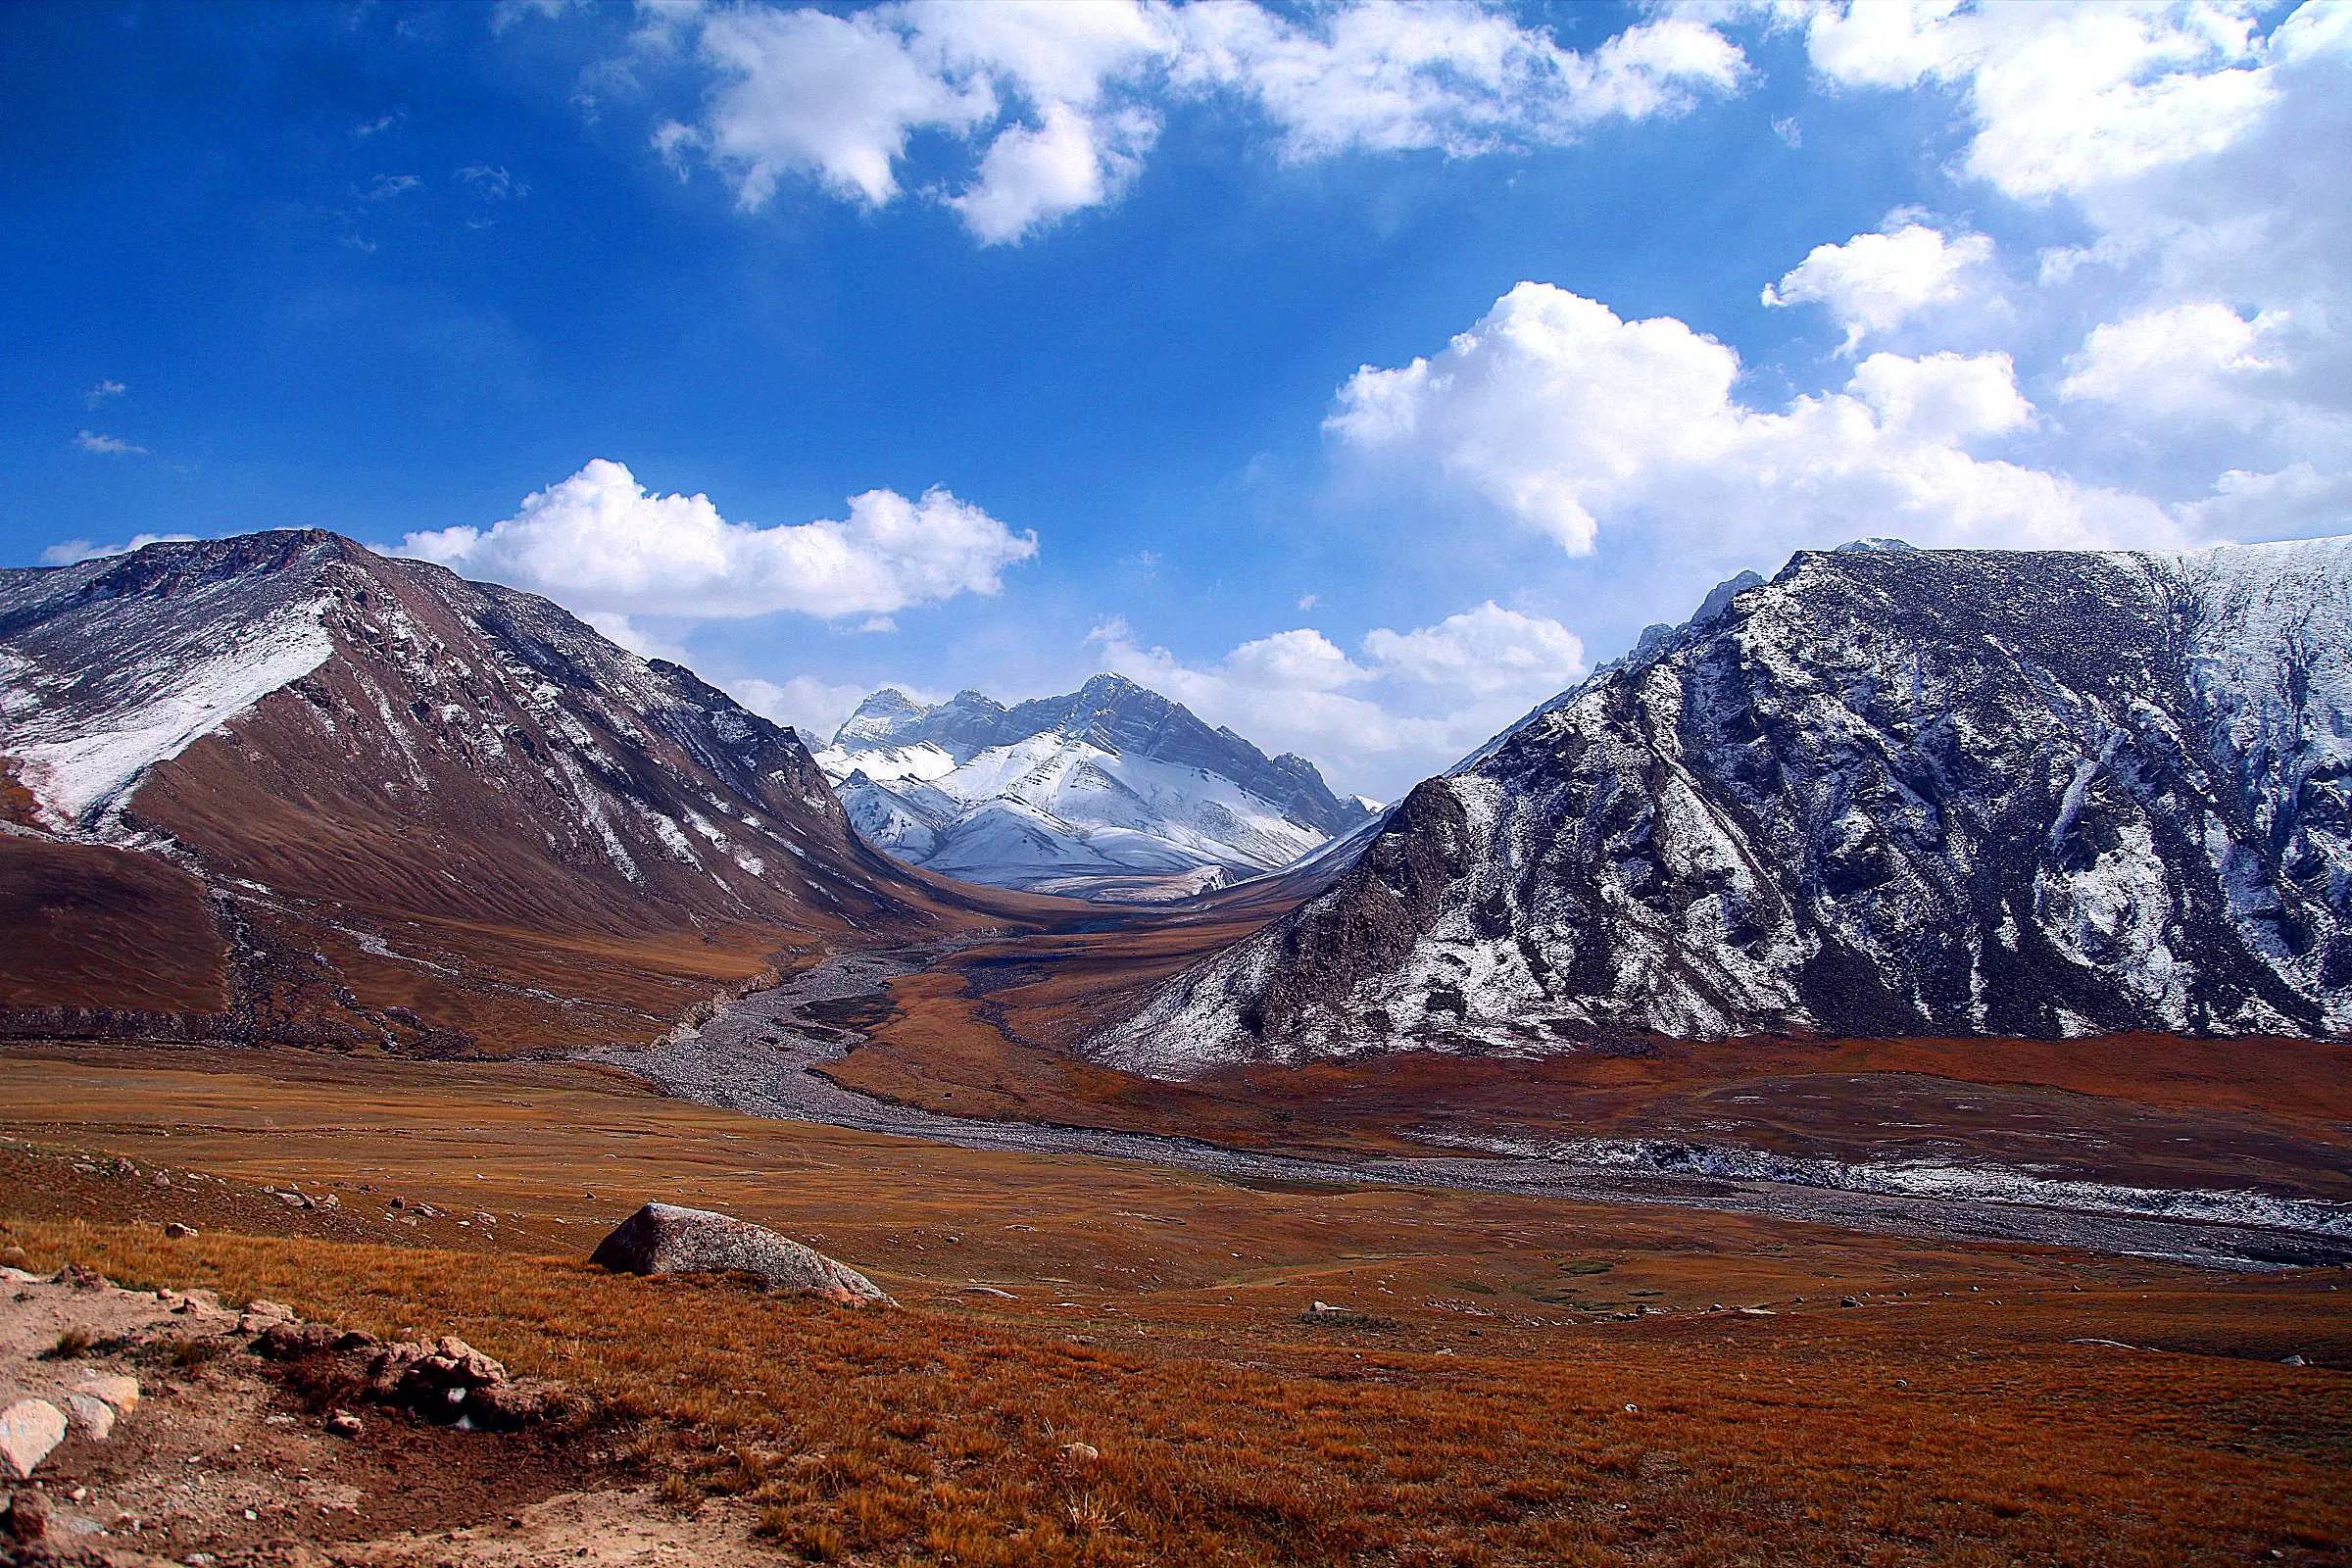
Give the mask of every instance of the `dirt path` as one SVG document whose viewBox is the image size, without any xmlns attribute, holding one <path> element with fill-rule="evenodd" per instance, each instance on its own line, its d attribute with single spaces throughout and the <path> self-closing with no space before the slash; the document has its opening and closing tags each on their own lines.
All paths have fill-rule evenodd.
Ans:
<svg viewBox="0 0 2352 1568">
<path fill-rule="evenodd" d="M 955 950 L 944 947 L 837 953 L 780 984 L 731 1003 L 708 1023 L 644 1050 L 609 1050 L 580 1057 L 624 1068 L 682 1098 L 764 1117 L 808 1121 L 974 1149 L 1139 1160 L 1248 1182 L 1446 1187 L 1587 1201 L 1679 1204 L 1813 1222 L 1868 1232 L 1945 1239 L 2025 1242 L 2235 1269 L 2352 1262 L 2352 1214 L 2345 1205 L 2313 1204 L 2281 1225 L 2119 1212 L 1962 1196 L 1918 1196 L 1504 1153 L 1372 1157 L 1353 1161 L 1244 1151 L 1181 1137 L 1049 1123 L 956 1117 L 871 1098 L 840 1085 L 817 1069 L 844 1057 L 867 1037 L 844 1019 L 858 1002 L 882 1003 L 891 979 L 920 971 Z"/>
</svg>

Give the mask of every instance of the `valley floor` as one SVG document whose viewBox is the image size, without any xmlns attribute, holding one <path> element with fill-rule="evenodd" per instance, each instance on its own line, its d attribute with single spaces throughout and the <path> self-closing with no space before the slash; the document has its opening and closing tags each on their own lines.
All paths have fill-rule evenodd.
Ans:
<svg viewBox="0 0 2352 1568">
<path fill-rule="evenodd" d="M 1932 1157 L 1855 1161 L 1766 1152 L 1743 1144 L 1739 1122 L 1718 1116 L 1703 1125 L 1717 1141 L 1548 1139 L 1517 1125 L 1406 1128 L 1403 1152 L 1345 1149 L 1317 1155 L 1220 1144 L 1185 1134 L 1173 1115 L 1159 1132 L 953 1110 L 954 1089 L 934 1083 L 934 1108 L 875 1097 L 833 1075 L 894 1013 L 889 988 L 961 955 L 968 943 L 924 950 L 832 953 L 650 1048 L 617 1049 L 595 1055 L 684 1099 L 761 1116 L 821 1123 L 974 1149 L 1133 1159 L 1240 1180 L 1453 1188 L 1583 1200 L 1672 1204 L 1774 1215 L 1891 1234 L 2018 1240 L 2228 1266 L 2352 1262 L 2352 1203 L 2244 1192 L 2245 1167 L 2207 1176 L 2231 1188 L 2134 1187 L 2108 1181 L 2055 1179 L 1986 1162 L 1979 1150 L 1938 1145 Z M 1843 1079 L 1869 1085 L 1879 1102 L 1875 1125 L 1921 1129 L 1932 1123 L 1886 1117 L 1933 1115 L 1952 1101 L 1917 1073 Z M 2332 1176 L 2331 1150 L 2315 1142 L 2304 1156 Z M 2006 1098 L 1977 1085 L 1961 1101 Z M 2060 1125 L 2043 1138 L 2085 1137 Z M 1803 1083 L 1839 1082 L 1816 1070 Z M 2027 1111 L 2020 1126 L 2049 1119 Z"/>
<path fill-rule="evenodd" d="M 547 1063 L 426 1063 L 321 1054 L 31 1045 L 0 1053 L 0 1240 L 42 1269 L 75 1257 L 125 1281 L 275 1298 L 311 1318 L 380 1332 L 457 1333 L 520 1371 L 558 1378 L 597 1402 L 610 1468 L 549 1478 L 547 1502 L 446 1509 L 398 1549 L 422 1561 L 527 1561 L 495 1544 L 621 1488 L 636 1520 L 677 1540 L 725 1538 L 725 1560 L 1001 1563 L 2341 1562 L 2352 1556 L 2352 1271 L 2330 1268 L 2237 1273 L 2031 1245 L 1878 1234 L 1757 1214 L 1429 1188 L 1348 1186 L 1059 1154 L 954 1148 L 664 1100 L 614 1069 Z M 760 1296 L 724 1282 L 612 1278 L 579 1263 L 609 1227 L 648 1198 L 717 1207 L 774 1226 L 874 1274 L 904 1307 L 858 1314 Z M 288 1519 L 255 1529 L 234 1515 L 207 1548 L 223 1564 L 332 1561 Z M 51 1486 L 108 1485 L 91 1446 L 68 1444 Z M 433 1450 L 419 1443 L 416 1467 L 356 1485 L 430 1487 Z"/>
</svg>

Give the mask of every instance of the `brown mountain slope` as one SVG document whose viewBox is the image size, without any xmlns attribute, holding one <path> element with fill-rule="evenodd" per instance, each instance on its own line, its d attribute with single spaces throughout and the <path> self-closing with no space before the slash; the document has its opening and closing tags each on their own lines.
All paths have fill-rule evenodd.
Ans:
<svg viewBox="0 0 2352 1568">
<path fill-rule="evenodd" d="M 416 1048 L 523 1049 L 658 1036 L 698 1001 L 812 946 L 1054 919 L 1053 901 L 981 893 L 908 871 L 860 844 L 796 733 L 753 714 L 677 665 L 628 655 L 548 601 L 374 553 L 323 531 L 282 531 L 147 549 L 63 568 L 0 571 L 0 928 L 13 936 L 0 974 L 8 1031 L 306 1038 Z"/>
</svg>

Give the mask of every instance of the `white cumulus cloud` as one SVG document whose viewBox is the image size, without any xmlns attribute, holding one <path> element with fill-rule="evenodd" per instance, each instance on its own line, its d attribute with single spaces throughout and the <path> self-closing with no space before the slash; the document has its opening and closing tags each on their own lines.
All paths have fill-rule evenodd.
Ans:
<svg viewBox="0 0 2352 1568">
<path fill-rule="evenodd" d="M 847 517 L 773 527 L 728 521 L 706 495 L 652 494 L 619 463 L 599 458 L 565 480 L 527 496 L 514 515 L 485 528 L 463 526 L 407 535 L 403 551 L 466 572 L 541 592 L 583 613 L 709 618 L 752 616 L 786 611 L 822 617 L 884 614 L 968 593 L 995 594 L 1004 569 L 1036 554 L 1035 533 L 1015 530 L 939 487 L 912 499 L 883 488 L 850 498 Z"/>
<path fill-rule="evenodd" d="M 2203 528 L 2227 513 L 2244 519 L 2249 493 L 2215 476 L 2314 471 L 2348 479 L 2352 472 L 2352 210 L 2342 172 L 2352 166 L 2352 4 L 2312 0 L 2286 11 L 2233 0 L 2179 0 L 2175 3 L 1871 4 L 1776 5 L 1775 15 L 1802 28 L 1815 70 L 1838 88 L 1930 88 L 1950 93 L 1966 139 L 1955 172 L 2038 213 L 2037 223 L 2079 223 L 2082 235 L 2041 252 L 2038 329 L 2083 333 L 2059 381 L 2059 397 L 2098 416 L 2074 421 L 2076 447 L 2155 493 L 2175 496 L 2210 486 L 2213 494 L 2179 514 Z"/>
<path fill-rule="evenodd" d="M 1886 334 L 1932 307 L 1952 304 L 1991 285 L 1987 274 L 1995 247 L 1989 237 L 1973 231 L 1952 235 L 1913 220 L 1856 236 L 1843 243 L 1817 245 L 1800 264 L 1762 291 L 1762 303 L 1775 308 L 1816 303 L 1828 310 L 1846 331 L 1843 353 L 1852 354 L 1867 334 Z"/>
<path fill-rule="evenodd" d="M 985 152 L 973 186 L 949 200 L 975 238 L 987 245 L 1014 242 L 1067 215 L 1110 200 L 1141 169 L 1140 155 L 1156 131 L 1157 122 L 1136 110 L 1123 112 L 1106 124 L 1066 105 L 1051 104 L 1037 126 L 1015 125 L 1001 132 Z"/>
<path fill-rule="evenodd" d="M 1509 610 L 1489 601 L 1432 625 L 1403 633 L 1377 628 L 1364 638 L 1364 652 L 1393 678 L 1483 698 L 1501 692 L 1522 709 L 1560 690 L 1586 666 L 1582 639 L 1555 620 Z"/>
<path fill-rule="evenodd" d="M 1794 399 L 1780 409 L 1754 407 L 1736 394 L 1740 362 L 1733 349 L 1672 318 L 1623 320 L 1602 304 L 1548 284 L 1520 283 L 1440 353 L 1394 368 L 1365 367 L 1341 388 L 1326 427 L 1353 454 L 1427 480 L 1465 487 L 1576 555 L 1592 552 L 1603 526 L 1664 534 L 1711 558 L 1748 564 L 1804 544 L 1837 543 L 1859 534 L 1898 534 L 1922 545 L 2159 544 L 2179 527 L 2148 500 L 1974 452 L 2033 418 L 2006 355 L 1870 356 L 1841 390 Z"/>
<path fill-rule="evenodd" d="M 2061 396 L 2126 407 L 2150 416 L 2218 418 L 2227 421 L 2249 421 L 2269 412 L 2257 389 L 2279 368 L 2278 361 L 2266 354 L 2264 342 L 2285 323 L 2270 314 L 2247 318 L 2226 305 L 2208 301 L 2154 310 L 2094 328 L 2067 365 L 2069 373 L 2061 386 Z"/>
</svg>

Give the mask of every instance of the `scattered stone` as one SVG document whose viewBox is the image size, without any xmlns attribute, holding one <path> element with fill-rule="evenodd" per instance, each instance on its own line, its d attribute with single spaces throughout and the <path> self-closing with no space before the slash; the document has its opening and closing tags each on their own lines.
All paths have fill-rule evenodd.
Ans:
<svg viewBox="0 0 2352 1568">
<path fill-rule="evenodd" d="M 962 1288 L 963 1294 L 983 1295 L 1007 1299 L 1015 1299 L 1015 1294 L 1004 1289 L 979 1283 L 971 1283 Z"/>
<path fill-rule="evenodd" d="M 249 1302 L 237 1321 L 237 1333 L 256 1334 L 264 1331 L 272 1323 L 294 1320 L 293 1312 L 283 1304 L 266 1299 L 256 1299 Z"/>
<path fill-rule="evenodd" d="M 1375 1330 L 1391 1330 L 1399 1326 L 1396 1320 L 1318 1300 L 1313 1301 L 1308 1310 L 1299 1314 L 1299 1321 L 1308 1325 Z"/>
<path fill-rule="evenodd" d="M 2308 1364 L 2305 1356 L 2297 1351 L 2282 1358 L 2281 1365 L 2301 1367 Z"/>
<path fill-rule="evenodd" d="M 1846 1296 L 1840 1299 L 1840 1306 L 1849 1308 L 1857 1307 L 1861 1304 L 1856 1297 Z"/>
<path fill-rule="evenodd" d="M 95 1270 L 79 1263 L 68 1263 L 56 1276 L 57 1282 L 65 1284 L 75 1291 L 96 1292 L 107 1290 L 111 1284 L 106 1277 Z"/>
<path fill-rule="evenodd" d="M 363 1423 L 360 1417 L 350 1411 L 338 1409 L 330 1414 L 324 1424 L 325 1430 L 331 1434 L 345 1438 L 357 1438 L 363 1432 Z"/>
<path fill-rule="evenodd" d="M 651 1201 L 610 1234 L 591 1255 L 590 1263 L 615 1271 L 644 1275 L 667 1273 L 746 1273 L 776 1289 L 814 1296 L 843 1305 L 891 1304 L 891 1298 L 862 1274 L 815 1250 L 760 1226 L 715 1212 Z"/>
<path fill-rule="evenodd" d="M 72 1424 L 91 1438 L 102 1441 L 111 1437 L 117 1414 L 115 1408 L 103 1400 L 83 1393 L 73 1393 L 66 1396 L 68 1413 Z"/>
<path fill-rule="evenodd" d="M 67 1416 L 55 1405 L 40 1399 L 23 1399 L 0 1411 L 0 1461 L 19 1479 L 28 1479 L 36 1468 L 68 1434 Z"/>
<path fill-rule="evenodd" d="M 136 1378 L 126 1375 L 104 1375 L 88 1379 L 77 1385 L 74 1392 L 100 1399 L 121 1413 L 127 1413 L 136 1407 L 141 1397 L 141 1388 Z"/>
<path fill-rule="evenodd" d="M 47 1497 L 34 1491 L 21 1491 L 12 1495 L 5 1511 L 0 1511 L 0 1535 L 23 1544 L 36 1544 L 47 1537 L 51 1525 L 52 1509 Z"/>
<path fill-rule="evenodd" d="M 1071 1442 L 1061 1446 L 1060 1453 L 1064 1461 L 1072 1465 L 1092 1465 L 1100 1461 L 1101 1455 L 1100 1450 L 1092 1445 L 1082 1442 Z"/>
<path fill-rule="evenodd" d="M 164 1226 L 164 1235 L 170 1239 L 192 1239 L 200 1234 L 195 1227 L 178 1221 L 171 1221 Z"/>
<path fill-rule="evenodd" d="M 339 1209 L 340 1205 L 339 1197 L 331 1192 L 312 1200 L 312 1205 L 318 1209 L 329 1211 Z"/>
</svg>

